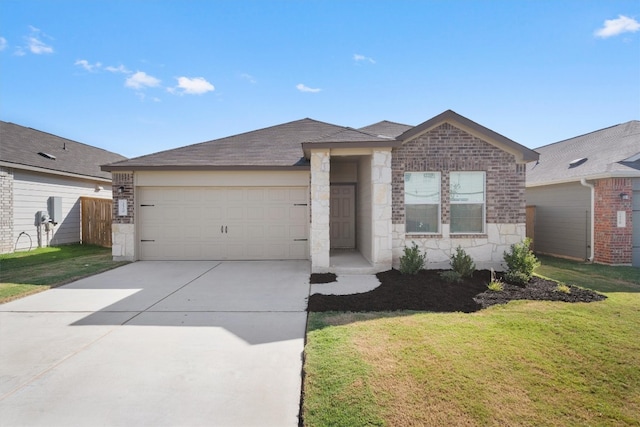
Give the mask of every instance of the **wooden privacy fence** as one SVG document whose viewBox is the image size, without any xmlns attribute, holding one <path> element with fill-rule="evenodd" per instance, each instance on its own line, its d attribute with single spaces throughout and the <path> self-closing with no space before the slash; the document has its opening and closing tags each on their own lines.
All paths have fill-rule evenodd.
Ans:
<svg viewBox="0 0 640 427">
<path fill-rule="evenodd" d="M 84 197 L 80 197 L 81 209 L 81 240 L 82 244 L 90 244 L 108 247 L 112 246 L 111 234 L 112 216 L 112 199 L 107 199 Z"/>
<path fill-rule="evenodd" d="M 535 222 L 536 206 L 526 206 L 526 237 L 531 238 L 530 250 L 535 251 L 535 241 L 534 237 L 535 233 Z"/>
</svg>

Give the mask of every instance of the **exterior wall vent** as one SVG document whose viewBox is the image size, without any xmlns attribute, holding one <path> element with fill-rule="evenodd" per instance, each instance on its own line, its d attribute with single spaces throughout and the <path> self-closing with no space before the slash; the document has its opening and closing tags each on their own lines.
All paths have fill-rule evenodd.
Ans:
<svg viewBox="0 0 640 427">
<path fill-rule="evenodd" d="M 569 163 L 569 168 L 574 168 L 583 164 L 589 159 L 585 157 L 586 158 L 579 158 L 574 160 Z"/>
<path fill-rule="evenodd" d="M 45 158 L 53 160 L 56 160 L 56 157 L 53 155 L 43 152 L 38 152 L 39 155 Z"/>
</svg>

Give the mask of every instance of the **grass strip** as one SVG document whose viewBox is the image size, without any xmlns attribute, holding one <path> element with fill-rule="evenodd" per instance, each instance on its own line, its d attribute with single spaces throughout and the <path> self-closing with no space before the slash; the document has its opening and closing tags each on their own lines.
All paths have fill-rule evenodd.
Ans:
<svg viewBox="0 0 640 427">
<path fill-rule="evenodd" d="M 128 262 L 113 262 L 110 248 L 86 245 L 65 245 L 54 247 L 41 248 L 31 251 L 0 255 L 0 303 L 2 303 L 31 294 L 55 287 L 123 265 Z"/>
</svg>

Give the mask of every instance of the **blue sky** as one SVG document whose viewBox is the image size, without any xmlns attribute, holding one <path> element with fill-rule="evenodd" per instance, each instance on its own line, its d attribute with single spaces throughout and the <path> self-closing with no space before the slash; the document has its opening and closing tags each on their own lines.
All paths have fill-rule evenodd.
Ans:
<svg viewBox="0 0 640 427">
<path fill-rule="evenodd" d="M 64 1 L 1 0 L 0 5 L 0 119 L 24 125 L 132 157 L 257 129 L 307 117 L 344 126 L 361 127 L 384 119 L 414 125 L 450 109 L 531 148 L 640 118 L 640 2 L 634 1 L 505 1 Z"/>
</svg>

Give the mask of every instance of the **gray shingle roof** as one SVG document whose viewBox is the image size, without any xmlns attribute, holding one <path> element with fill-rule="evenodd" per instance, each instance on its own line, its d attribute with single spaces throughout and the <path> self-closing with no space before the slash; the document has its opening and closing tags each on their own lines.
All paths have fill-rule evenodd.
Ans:
<svg viewBox="0 0 640 427">
<path fill-rule="evenodd" d="M 302 166 L 308 166 L 308 162 L 304 157 L 301 142 L 318 139 L 345 129 L 341 127 L 307 118 L 300 120 L 245 133 L 143 156 L 108 165 L 103 166 L 103 170 L 124 170 L 131 168 L 136 170 L 147 169 L 210 169 L 230 167 L 249 168 L 276 168 Z"/>
<path fill-rule="evenodd" d="M 527 169 L 527 186 L 533 186 L 574 181 L 578 181 L 582 178 L 589 179 L 632 176 L 640 177 L 640 172 L 638 159 L 632 159 L 636 155 L 640 155 L 640 121 L 635 120 L 541 147 L 535 150 L 541 154 L 538 163 L 529 163 Z M 578 162 L 572 168 L 570 163 L 576 160 L 586 158 L 586 161 Z M 632 162 L 625 162 L 626 159 L 636 160 Z"/>
<path fill-rule="evenodd" d="M 384 120 L 358 129 L 359 130 L 373 135 L 380 136 L 384 136 L 388 137 L 395 138 L 413 127 L 413 126 L 388 121 Z"/>
<path fill-rule="evenodd" d="M 125 159 L 125 157 L 115 153 L 40 131 L 8 122 L 0 121 L 0 161 L 4 164 L 18 169 L 22 167 L 29 167 L 106 179 L 111 179 L 111 174 L 100 169 L 100 165 Z M 48 158 L 37 153 L 45 153 L 55 158 Z"/>
<path fill-rule="evenodd" d="M 311 144 L 330 143 L 367 142 L 388 142 L 396 139 L 389 137 L 382 137 L 351 128 L 343 128 L 335 133 L 312 140 L 307 142 Z"/>
</svg>

